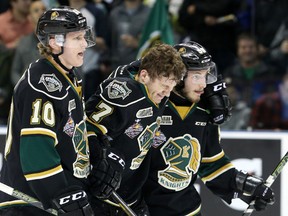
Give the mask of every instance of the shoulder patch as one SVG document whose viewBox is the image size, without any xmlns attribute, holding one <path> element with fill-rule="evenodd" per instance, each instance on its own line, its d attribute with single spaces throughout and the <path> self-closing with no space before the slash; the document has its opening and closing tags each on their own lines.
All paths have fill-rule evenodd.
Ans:
<svg viewBox="0 0 288 216">
<path fill-rule="evenodd" d="M 124 99 L 133 91 L 127 87 L 127 83 L 125 80 L 124 82 L 117 80 L 113 80 L 113 81 L 109 83 L 109 85 L 105 88 L 108 88 L 108 97 L 111 99 L 121 98 Z"/>
<path fill-rule="evenodd" d="M 99 94 L 102 99 L 106 102 L 112 105 L 119 107 L 128 107 L 132 105 L 134 105 L 142 101 L 147 99 L 142 91 L 140 84 L 136 81 L 130 78 L 124 77 L 116 77 L 118 78 L 110 79 L 106 80 L 100 84 L 100 92 Z M 135 108 L 138 109 L 140 108 Z"/>
<path fill-rule="evenodd" d="M 51 66 L 47 59 L 42 59 L 37 62 L 38 63 L 31 64 L 27 71 L 27 76 L 28 82 L 31 87 L 33 90 L 44 94 L 51 98 L 58 99 L 56 100 L 61 100 L 65 98 L 68 94 L 69 85 L 68 82 L 64 76 L 55 68 Z"/>
<path fill-rule="evenodd" d="M 43 84 L 46 88 L 48 92 L 52 92 L 59 91 L 59 93 L 62 89 L 63 85 L 59 79 L 57 78 L 55 74 L 42 74 L 39 81 L 39 85 L 40 83 L 44 83 Z"/>
</svg>

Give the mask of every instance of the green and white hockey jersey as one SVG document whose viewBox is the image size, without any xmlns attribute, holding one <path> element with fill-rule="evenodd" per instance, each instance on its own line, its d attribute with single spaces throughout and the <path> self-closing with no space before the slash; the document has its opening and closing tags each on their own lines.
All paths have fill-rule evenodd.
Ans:
<svg viewBox="0 0 288 216">
<path fill-rule="evenodd" d="M 121 186 L 117 191 L 122 198 L 129 203 L 135 201 L 138 197 L 145 179 L 137 174 L 137 170 L 143 162 L 152 144 L 154 135 L 156 134 L 160 123 L 160 117 L 164 109 L 167 98 L 163 99 L 159 105 L 150 100 L 149 95 L 145 86 L 131 77 L 124 76 L 107 79 L 100 86 L 99 91 L 89 98 L 86 104 L 86 109 L 88 120 L 88 134 L 92 136 L 99 133 L 107 134 L 110 140 L 111 147 L 117 149 L 117 152 L 121 152 L 125 159 L 125 169 L 122 178 Z M 93 156 L 91 153 L 91 161 Z M 89 145 L 94 144 L 90 142 Z"/>
<path fill-rule="evenodd" d="M 68 186 L 75 185 L 79 185 L 84 189 L 90 169 L 89 154 L 84 108 L 81 89 L 81 80 L 75 77 L 69 78 L 65 72 L 55 64 L 52 59 L 41 59 L 31 64 L 15 87 L 10 113 L 3 167 L 1 174 L 1 182 L 40 200 L 46 207 L 50 205 L 50 201 L 56 193 Z M 24 203 L 20 200 L 16 200 L 12 197 L 0 192 L 0 207 Z"/>
<path fill-rule="evenodd" d="M 209 116 L 205 108 L 201 103 L 197 104 L 193 104 L 172 92 L 161 120 L 160 128 L 157 135 L 154 139 L 153 145 L 146 159 L 150 161 L 150 165 L 149 176 L 143 191 L 151 215 L 179 216 L 184 215 L 198 215 L 201 209 L 201 198 L 194 185 L 198 176 L 212 192 L 229 203 L 233 197 L 235 190 L 235 177 L 236 173 L 233 165 L 225 154 L 220 144 L 219 131 L 218 126 L 209 123 Z"/>
</svg>

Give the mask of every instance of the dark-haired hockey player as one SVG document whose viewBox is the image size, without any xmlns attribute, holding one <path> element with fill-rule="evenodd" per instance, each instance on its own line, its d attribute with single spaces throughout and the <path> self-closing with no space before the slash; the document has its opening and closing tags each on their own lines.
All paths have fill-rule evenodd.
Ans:
<svg viewBox="0 0 288 216">
<path fill-rule="evenodd" d="M 123 67 L 121 72 L 132 75 L 108 79 L 101 83 L 100 87 L 96 93 L 90 97 L 86 104 L 86 111 L 88 119 L 88 131 L 91 159 L 93 167 L 89 178 L 92 185 L 91 189 L 95 196 L 105 201 L 94 199 L 98 207 L 94 209 L 96 215 L 121 215 L 125 214 L 114 200 L 109 197 L 112 191 L 118 189 L 122 174 L 122 181 L 120 187 L 117 192 L 139 216 L 146 214 L 145 206 L 142 202 L 139 192 L 144 183 L 144 179 L 135 174 L 149 150 L 153 141 L 153 138 L 158 129 L 160 121 L 157 117 L 161 116 L 169 95 L 173 88 L 183 76 L 186 70 L 180 55 L 172 46 L 161 44 L 150 49 L 142 59 L 140 66 L 134 71 L 128 72 Z M 131 74 L 135 71 L 135 77 Z M 95 145 L 97 139 L 99 144 Z"/>
<path fill-rule="evenodd" d="M 85 191 L 88 183 L 87 178 L 90 172 L 89 151 L 81 84 L 81 79 L 78 79 L 75 67 L 83 65 L 83 58 L 86 48 L 93 46 L 95 40 L 90 28 L 87 24 L 86 19 L 79 11 L 69 7 L 60 7 L 48 10 L 39 19 L 36 32 L 39 41 L 38 48 L 44 58 L 36 61 L 29 66 L 15 87 L 11 106 L 3 166 L 1 173 L 1 182 L 8 185 L 37 199 L 43 204 L 44 208 L 55 208 L 59 214 L 85 216 L 94 215 L 88 201 Z M 0 197 L 0 215 L 35 216 L 51 215 L 42 210 L 32 206 L 21 200 L 16 199 L 1 192 Z"/>
<path fill-rule="evenodd" d="M 187 69 L 187 73 L 184 78 L 183 82 L 179 83 L 171 94 L 163 115 L 161 121 L 160 129 L 156 135 L 150 151 L 146 158 L 150 163 L 150 167 L 149 176 L 143 191 L 151 216 L 166 215 L 164 216 L 201 215 L 201 198 L 194 186 L 198 175 L 209 189 L 228 203 L 231 203 L 231 199 L 237 197 L 241 198 L 248 203 L 252 200 L 256 199 L 255 210 L 264 210 L 267 204 L 273 204 L 274 200 L 274 194 L 271 188 L 265 186 L 263 181 L 259 178 L 235 169 L 221 147 L 219 142 L 219 128 L 215 124 L 220 124 L 229 118 L 230 112 L 229 102 L 224 83 L 220 80 L 216 81 L 216 73 L 210 73 L 214 71 L 215 66 L 205 48 L 194 41 L 173 46 L 181 55 Z M 140 169 L 146 170 L 148 168 L 140 167 Z"/>
</svg>

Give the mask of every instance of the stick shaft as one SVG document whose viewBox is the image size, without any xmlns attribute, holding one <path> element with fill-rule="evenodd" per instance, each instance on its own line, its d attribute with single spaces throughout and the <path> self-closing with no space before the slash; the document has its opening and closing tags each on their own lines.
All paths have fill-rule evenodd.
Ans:
<svg viewBox="0 0 288 216">
<path fill-rule="evenodd" d="M 11 187 L 0 182 L 0 190 L 5 193 L 9 195 L 22 200 L 28 203 L 29 204 L 34 206 L 38 208 L 43 210 L 44 211 L 48 212 L 53 215 L 58 215 L 56 210 L 54 209 L 44 209 L 44 208 L 41 202 L 34 198 L 30 196 Z"/>
<path fill-rule="evenodd" d="M 138 216 L 134 212 L 123 199 L 119 196 L 115 190 L 113 190 L 111 195 L 112 199 L 117 202 L 124 212 L 129 216 Z M 110 143 L 109 142 L 107 138 L 106 140 L 106 136 L 102 136 L 102 138 L 101 140 L 106 147 L 110 147 Z M 107 156 L 106 152 L 107 148 L 103 148 L 103 159 L 107 159 Z"/>
<path fill-rule="evenodd" d="M 136 214 L 126 203 L 114 190 L 111 195 L 114 200 L 118 202 L 118 203 L 125 213 L 129 216 L 137 216 Z"/>
<path fill-rule="evenodd" d="M 281 172 L 288 161 L 288 152 L 286 152 L 286 153 L 282 158 L 276 167 L 273 171 L 269 176 L 266 181 L 265 185 L 269 187 L 272 185 Z M 247 208 L 243 213 L 242 216 L 249 216 L 253 213 L 254 209 L 254 207 L 255 201 L 251 201 L 251 202 Z"/>
</svg>

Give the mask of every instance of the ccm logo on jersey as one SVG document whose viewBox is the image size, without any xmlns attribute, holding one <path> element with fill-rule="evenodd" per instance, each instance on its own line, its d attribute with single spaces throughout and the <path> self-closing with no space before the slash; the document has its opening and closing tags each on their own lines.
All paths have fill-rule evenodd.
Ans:
<svg viewBox="0 0 288 216">
<path fill-rule="evenodd" d="M 119 164 L 123 167 L 125 167 L 125 161 L 117 155 L 112 152 L 110 152 L 108 156 L 110 158 L 113 160 L 118 161 Z"/>
<path fill-rule="evenodd" d="M 226 84 L 224 81 L 223 83 L 219 83 L 219 84 L 213 86 L 213 91 L 216 92 L 222 89 L 223 87 L 225 90 L 226 86 Z"/>
<path fill-rule="evenodd" d="M 74 201 L 82 198 L 87 196 L 85 192 L 84 191 L 80 191 L 76 193 L 75 194 L 69 195 L 65 197 L 59 199 L 59 204 L 61 205 L 71 202 L 69 201 Z"/>
<path fill-rule="evenodd" d="M 195 122 L 195 125 L 198 126 L 206 126 L 207 123 L 205 122 Z"/>
</svg>

